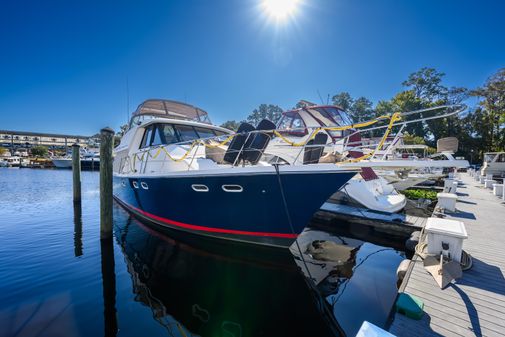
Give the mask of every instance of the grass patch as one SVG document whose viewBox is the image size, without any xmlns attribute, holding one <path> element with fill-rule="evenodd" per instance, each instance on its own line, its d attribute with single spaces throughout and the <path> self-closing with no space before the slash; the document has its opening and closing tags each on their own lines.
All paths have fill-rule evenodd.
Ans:
<svg viewBox="0 0 505 337">
<path fill-rule="evenodd" d="M 437 193 L 436 191 L 421 189 L 409 189 L 401 192 L 403 194 L 409 199 L 414 200 L 422 199 L 437 200 Z"/>
</svg>

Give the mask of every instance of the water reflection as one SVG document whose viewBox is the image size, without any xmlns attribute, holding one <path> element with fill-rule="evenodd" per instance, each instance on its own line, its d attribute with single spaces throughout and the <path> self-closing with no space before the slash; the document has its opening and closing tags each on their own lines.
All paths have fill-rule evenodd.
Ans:
<svg viewBox="0 0 505 337">
<path fill-rule="evenodd" d="M 81 202 L 74 202 L 73 206 L 74 208 L 73 218 L 74 222 L 74 257 L 78 257 L 83 255 L 82 232 L 82 209 Z"/>
<path fill-rule="evenodd" d="M 116 282 L 115 267 L 113 243 L 112 238 L 100 240 L 101 250 L 101 261 L 102 281 L 103 291 L 104 313 L 104 336 L 109 337 L 116 336 L 118 330 L 116 308 Z"/>
<path fill-rule="evenodd" d="M 136 300 L 149 307 L 154 318 L 167 329 L 168 334 L 187 336 L 191 335 L 212 336 L 293 336 L 302 335 L 333 336 L 337 334 L 337 328 L 331 325 L 333 317 L 326 317 L 319 309 L 328 305 L 316 299 L 296 265 L 290 253 L 286 250 L 270 260 L 263 258 L 264 263 L 242 258 L 249 255 L 235 248 L 234 252 L 221 255 L 217 252 L 204 251 L 155 231 L 132 219 L 123 225 L 115 223 L 115 235 L 124 252 L 128 270 L 133 280 L 133 290 Z"/>
<path fill-rule="evenodd" d="M 403 258 L 403 253 L 397 251 L 393 248 L 384 247 L 354 238 L 341 236 L 335 232 L 330 232 L 308 229 L 301 234 L 298 239 L 301 250 L 300 252 L 294 244 L 290 249 L 297 263 L 307 276 L 313 280 L 319 292 L 331 307 L 332 313 L 348 336 L 355 336 L 363 321 L 366 320 L 378 326 L 385 327 L 389 318 L 389 314 L 395 300 L 397 292 L 396 283 L 396 268 Z"/>
</svg>

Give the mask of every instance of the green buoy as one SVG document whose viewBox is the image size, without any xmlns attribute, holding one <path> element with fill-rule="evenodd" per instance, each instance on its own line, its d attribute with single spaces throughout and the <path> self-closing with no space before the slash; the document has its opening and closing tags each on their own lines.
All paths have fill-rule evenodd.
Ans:
<svg viewBox="0 0 505 337">
<path fill-rule="evenodd" d="M 400 293 L 395 304 L 395 311 L 406 316 L 413 319 L 419 320 L 422 318 L 424 305 L 423 301 L 416 296 L 404 293 Z"/>
</svg>

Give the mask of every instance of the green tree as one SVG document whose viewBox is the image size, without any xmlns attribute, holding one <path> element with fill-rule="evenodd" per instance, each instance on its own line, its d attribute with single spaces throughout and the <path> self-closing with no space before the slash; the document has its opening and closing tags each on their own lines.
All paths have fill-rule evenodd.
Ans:
<svg viewBox="0 0 505 337">
<path fill-rule="evenodd" d="M 44 157 L 47 156 L 48 152 L 48 151 L 47 147 L 43 146 L 36 146 L 32 148 L 31 147 L 31 152 L 32 156 L 40 157 Z"/>
<path fill-rule="evenodd" d="M 275 123 L 276 123 L 281 116 L 283 111 L 279 106 L 271 104 L 262 104 L 256 109 L 254 109 L 252 113 L 247 117 L 247 121 L 252 124 L 256 126 L 262 119 L 267 119 Z"/>
<path fill-rule="evenodd" d="M 342 92 L 333 96 L 332 99 L 333 105 L 337 105 L 345 111 L 349 112 L 354 102 L 353 98 L 351 96 L 348 92 Z"/>
<path fill-rule="evenodd" d="M 482 129 L 482 125 L 476 125 L 478 134 L 482 137 L 487 151 L 501 151 L 505 146 L 505 68 L 502 68 L 487 80 L 483 87 L 477 88 L 470 93 L 479 98 L 478 108 L 475 112 L 481 119 L 488 129 Z"/>
<path fill-rule="evenodd" d="M 438 71 L 433 68 L 424 67 L 417 71 L 409 75 L 408 79 L 402 83 L 403 86 L 409 88 L 414 91 L 415 96 L 423 100 L 431 102 L 439 99 L 447 94 L 447 88 L 441 84 L 442 82 L 442 78 L 446 75 L 443 73 Z"/>
<path fill-rule="evenodd" d="M 241 123 L 237 121 L 233 120 L 229 120 L 219 125 L 222 127 L 230 130 L 237 131 L 239 126 Z"/>
<path fill-rule="evenodd" d="M 351 116 L 354 122 L 359 122 L 371 120 L 375 117 L 375 113 L 373 107 L 373 103 L 368 99 L 364 97 L 360 97 L 354 100 L 352 105 L 349 110 Z"/>
</svg>

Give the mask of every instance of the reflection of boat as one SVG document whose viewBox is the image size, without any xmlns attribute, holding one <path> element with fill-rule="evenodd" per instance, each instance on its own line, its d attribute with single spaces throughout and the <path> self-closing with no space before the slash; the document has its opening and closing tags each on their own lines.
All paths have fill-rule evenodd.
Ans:
<svg viewBox="0 0 505 337">
<path fill-rule="evenodd" d="M 481 169 L 481 175 L 485 176 L 489 174 L 496 176 L 503 176 L 505 173 L 505 152 L 490 152 L 484 154 L 484 161 L 483 165 Z"/>
<path fill-rule="evenodd" d="M 177 335 L 226 336 L 334 336 L 338 334 L 333 316 L 328 317 L 329 307 L 323 302 L 316 302 L 303 277 L 299 272 L 288 250 L 276 250 L 283 258 L 283 266 L 248 262 L 233 258 L 228 252 L 222 255 L 218 252 L 210 253 L 172 239 L 143 225 L 133 219 L 125 224 L 116 222 L 115 235 L 124 253 L 128 271 L 132 277 L 135 299 L 151 309 L 154 319 L 166 328 L 170 335 Z"/>
<path fill-rule="evenodd" d="M 114 195 L 120 204 L 139 217 L 164 229 L 235 241 L 275 246 L 289 247 L 313 215 L 335 190 L 341 188 L 357 171 L 341 169 L 332 164 L 304 165 L 273 165 L 260 161 L 264 149 L 268 144 L 269 136 L 247 124 L 242 125 L 246 132 L 230 135 L 230 131 L 210 124 L 207 112 L 187 104 L 163 100 L 148 100 L 139 106 L 130 123 L 130 127 L 115 150 L 114 169 Z M 219 160 L 208 155 L 208 151 L 225 144 L 232 138 Z"/>
</svg>

